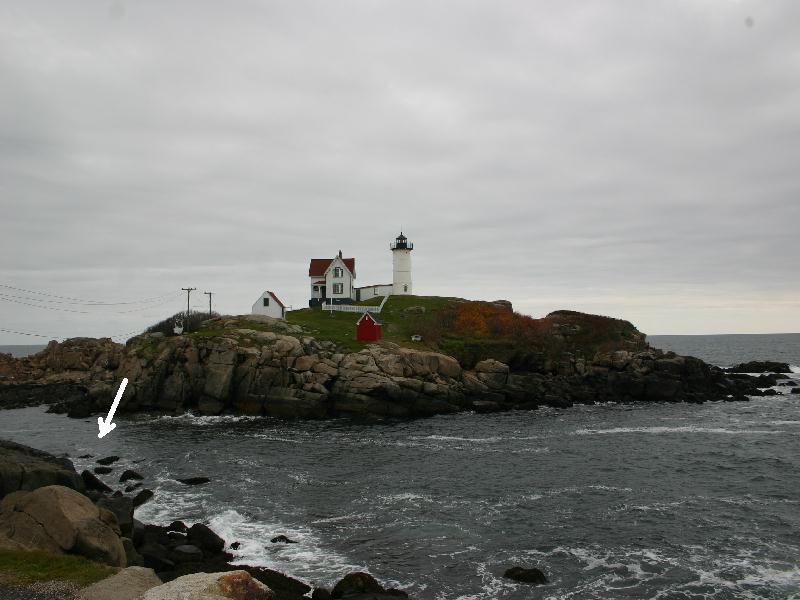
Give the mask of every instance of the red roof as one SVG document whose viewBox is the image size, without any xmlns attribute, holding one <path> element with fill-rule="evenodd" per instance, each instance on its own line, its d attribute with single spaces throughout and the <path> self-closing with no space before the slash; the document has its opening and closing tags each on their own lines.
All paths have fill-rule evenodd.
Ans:
<svg viewBox="0 0 800 600">
<path fill-rule="evenodd" d="M 283 303 L 273 292 L 270 291 L 266 292 L 271 295 L 274 300 L 283 308 L 285 308 L 285 306 Z"/>
<path fill-rule="evenodd" d="M 362 321 L 366 318 L 372 321 L 376 325 L 381 327 L 382 323 L 376 319 L 376 318 L 370 311 L 365 311 L 359 319 L 357 320 L 356 325 L 360 325 Z"/>
<path fill-rule="evenodd" d="M 311 259 L 309 269 L 309 277 L 321 277 L 323 276 L 334 259 Z M 355 258 L 342 258 L 343 262 L 352 275 L 355 276 Z"/>
</svg>

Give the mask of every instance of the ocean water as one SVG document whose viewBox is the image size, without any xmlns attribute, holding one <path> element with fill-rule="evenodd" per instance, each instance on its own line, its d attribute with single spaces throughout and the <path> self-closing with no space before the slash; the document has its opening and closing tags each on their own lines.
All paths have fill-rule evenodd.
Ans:
<svg viewBox="0 0 800 600">
<path fill-rule="evenodd" d="M 44 349 L 47 346 L 44 344 L 31 344 L 27 345 L 0 345 L 0 353 L 10 354 L 15 357 L 23 357 L 35 354 Z"/>
<path fill-rule="evenodd" d="M 800 333 L 786 333 L 784 334 L 739 334 L 717 335 L 654 335 L 647 338 L 652 346 L 666 350 L 671 350 L 679 354 L 695 356 L 715 365 L 726 367 L 739 363 L 754 360 L 769 360 L 800 365 Z"/>
<path fill-rule="evenodd" d="M 782 395 L 737 403 L 601 405 L 488 415 L 462 414 L 368 425 L 343 419 L 323 422 L 286 422 L 254 417 L 138 416 L 117 418 L 118 427 L 103 440 L 97 438 L 96 419 L 74 420 L 36 408 L 0 411 L 0 436 L 50 451 L 69 453 L 79 469 L 90 467 L 93 461 L 78 456 L 118 454 L 123 457 L 106 481 L 113 482 L 126 467 L 140 471 L 157 496 L 136 512 L 146 522 L 206 521 L 229 542 L 243 542 L 235 554 L 240 562 L 272 566 L 310 582 L 329 585 L 351 570 L 364 569 L 422 599 L 635 598 L 784 598 L 800 591 L 800 396 Z M 503 579 L 502 572 L 512 565 L 539 566 L 552 583 L 535 588 Z M 204 474 L 213 480 L 207 485 L 187 488 L 173 479 Z M 775 357 L 733 353 L 720 362 Z M 270 537 L 286 534 L 298 544 L 270 544 Z"/>
</svg>

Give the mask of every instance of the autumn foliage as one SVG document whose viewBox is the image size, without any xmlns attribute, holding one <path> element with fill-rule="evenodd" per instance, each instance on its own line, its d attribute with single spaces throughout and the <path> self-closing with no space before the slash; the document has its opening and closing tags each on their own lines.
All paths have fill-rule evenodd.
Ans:
<svg viewBox="0 0 800 600">
<path fill-rule="evenodd" d="M 526 338 L 540 335 L 542 331 L 542 324 L 540 320 L 511 311 L 507 307 L 485 302 L 462 302 L 451 305 L 441 316 L 446 329 L 460 336 L 473 338 L 500 337 Z"/>
</svg>

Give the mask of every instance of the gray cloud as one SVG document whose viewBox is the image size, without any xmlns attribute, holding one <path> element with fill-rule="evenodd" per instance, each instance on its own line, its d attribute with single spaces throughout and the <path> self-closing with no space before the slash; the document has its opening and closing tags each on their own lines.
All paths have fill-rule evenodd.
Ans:
<svg viewBox="0 0 800 600">
<path fill-rule="evenodd" d="M 161 295 L 189 284 L 216 292 L 221 311 L 244 312 L 264 288 L 273 289 L 296 307 L 305 303 L 307 260 L 343 251 L 358 258 L 358 283 L 384 283 L 392 278 L 388 244 L 402 224 L 415 243 L 415 291 L 478 298 L 509 297 L 518 309 L 536 315 L 566 307 L 629 318 L 647 333 L 800 331 L 800 285 L 797 274 L 800 177 L 796 172 L 800 146 L 800 6 L 793 2 L 734 2 L 509 2 L 238 2 L 86 2 L 68 6 L 46 1 L 0 6 L 0 237 L 0 283 L 71 296 L 118 300 Z M 113 334 L 136 329 L 183 305 L 180 301 L 129 315 L 92 307 L 92 315 L 64 314 L 1 301 L 3 328 L 62 336 Z M 15 343 L 25 338 L 0 332 L 0 342 Z"/>
</svg>

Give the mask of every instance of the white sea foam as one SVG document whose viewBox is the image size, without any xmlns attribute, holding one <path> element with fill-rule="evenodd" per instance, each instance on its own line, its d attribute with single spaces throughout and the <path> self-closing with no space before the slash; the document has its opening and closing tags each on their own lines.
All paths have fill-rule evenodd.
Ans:
<svg viewBox="0 0 800 600">
<path fill-rule="evenodd" d="M 800 374 L 800 366 L 794 365 L 790 365 L 789 368 L 791 373 L 796 373 Z"/>
<path fill-rule="evenodd" d="M 329 584 L 342 573 L 357 570 L 366 570 L 366 565 L 354 564 L 347 558 L 329 548 L 325 547 L 310 528 L 303 526 L 288 526 L 282 523 L 256 520 L 244 516 L 235 510 L 229 509 L 216 514 L 209 522 L 209 527 L 228 542 L 237 541 L 242 545 L 236 550 L 231 550 L 234 556 L 233 564 L 247 564 L 253 566 L 262 566 L 289 572 L 310 582 Z M 288 544 L 278 543 L 272 544 L 269 540 L 280 533 L 298 543 Z"/>
<path fill-rule="evenodd" d="M 196 415 L 190 411 L 179 415 L 163 415 L 155 418 L 151 422 L 160 422 L 182 424 L 188 424 L 196 426 L 204 426 L 222 424 L 227 424 L 256 421 L 266 419 L 266 417 L 241 415 L 221 415 L 217 416 L 207 415 Z"/>
<path fill-rule="evenodd" d="M 676 427 L 656 426 L 651 427 L 619 427 L 607 429 L 579 429 L 573 432 L 572 435 L 595 435 L 608 434 L 631 433 L 667 434 L 671 433 L 702 433 L 725 434 L 767 434 L 786 433 L 781 430 L 762 430 L 715 428 L 692 426 L 680 426 Z"/>
<path fill-rule="evenodd" d="M 620 491 L 629 492 L 633 491 L 632 488 L 626 487 L 622 487 L 608 486 L 600 484 L 595 484 L 597 485 L 592 485 L 586 486 L 592 489 L 602 490 L 609 491 Z"/>
<path fill-rule="evenodd" d="M 426 439 L 442 441 L 456 441 L 482 443 L 492 443 L 501 441 L 504 438 L 498 437 L 476 438 L 452 436 L 438 435 L 430 435 L 426 436 L 412 436 L 413 439 Z"/>
<path fill-rule="evenodd" d="M 758 569 L 756 573 L 736 582 L 740 585 L 746 586 L 765 585 L 771 586 L 776 584 L 780 587 L 786 588 L 786 591 L 795 590 L 800 586 L 800 567 L 796 566 L 787 570 L 783 570 L 770 568 L 764 568 Z"/>
</svg>

